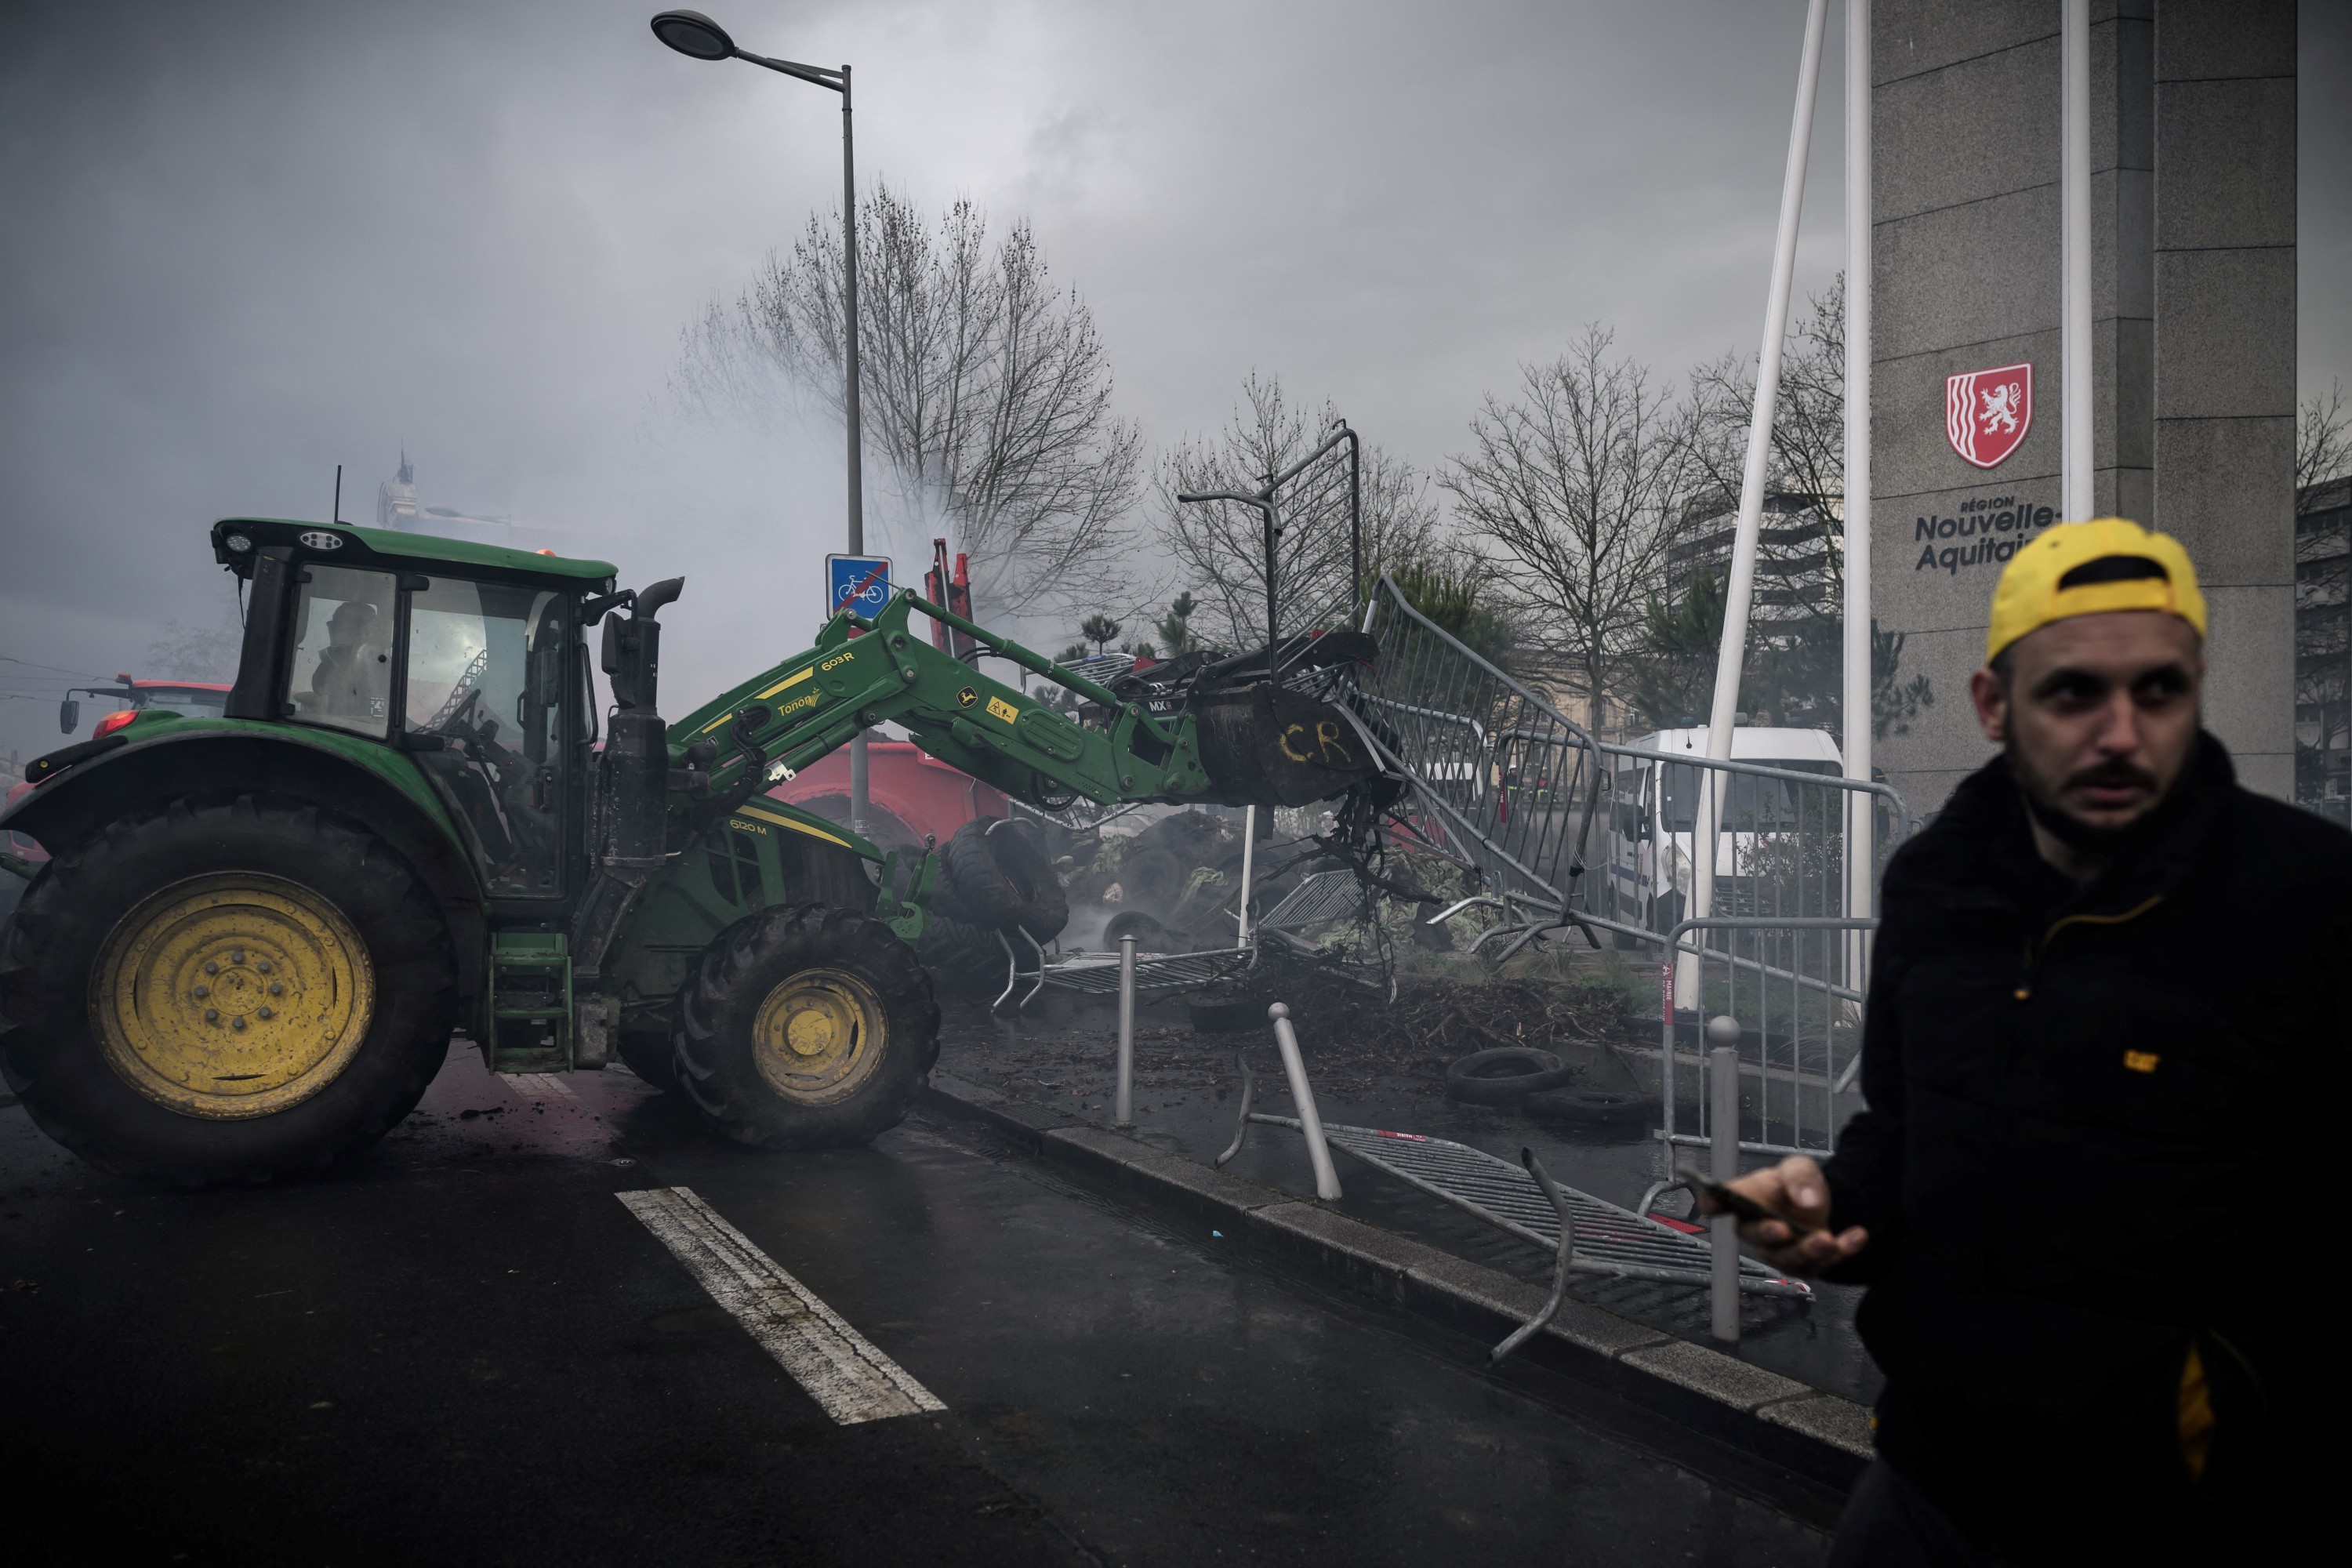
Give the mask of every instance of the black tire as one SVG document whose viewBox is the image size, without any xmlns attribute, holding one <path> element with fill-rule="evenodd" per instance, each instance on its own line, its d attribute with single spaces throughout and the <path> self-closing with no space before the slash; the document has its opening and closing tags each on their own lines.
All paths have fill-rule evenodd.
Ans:
<svg viewBox="0 0 2352 1568">
<path fill-rule="evenodd" d="M 1169 952 L 1179 951 L 1177 940 L 1156 916 L 1139 910 L 1128 910 L 1112 916 L 1105 925 L 1101 944 L 1106 951 L 1117 952 L 1123 938 L 1130 934 L 1136 938 L 1139 952 Z"/>
<path fill-rule="evenodd" d="M 938 1054 L 940 1015 L 929 980 L 915 954 L 885 923 L 854 910 L 807 904 L 770 909 L 739 921 L 714 940 L 680 993 L 672 1037 L 679 1089 L 728 1136 L 739 1142 L 770 1149 L 810 1149 L 861 1144 L 902 1121 Z M 789 1060 L 803 1016 L 812 1016 L 824 1041 L 806 1062 Z M 835 1048 L 828 1042 L 845 1041 L 820 1070 L 798 1072 Z M 777 1016 L 796 998 L 808 998 L 800 1010 Z"/>
<path fill-rule="evenodd" d="M 1004 991 L 1009 963 L 994 931 L 935 913 L 927 923 L 919 947 L 919 961 L 930 975 L 935 992 L 953 997 L 992 998 Z"/>
<path fill-rule="evenodd" d="M 941 910 L 965 923 L 1006 929 L 1019 927 L 1041 943 L 1057 936 L 1068 922 L 1068 899 L 1040 836 L 1031 825 L 1004 818 L 977 818 L 961 827 L 941 850 L 942 879 L 948 894 Z"/>
<path fill-rule="evenodd" d="M 639 1079 L 663 1092 L 677 1092 L 678 1086 L 672 1044 L 668 1034 L 637 1030 L 620 1032 L 615 1042 L 618 1057 Z"/>
<path fill-rule="evenodd" d="M 260 1182 L 313 1172 L 367 1149 L 409 1113 L 443 1062 L 457 1015 L 457 973 L 450 939 L 436 904 L 404 858 L 358 824 L 298 801 L 259 801 L 249 795 L 207 804 L 183 802 L 119 820 L 50 862 L 0 938 L 0 1068 L 37 1124 L 58 1142 L 99 1168 L 187 1185 Z M 190 1026 L 205 974 L 236 1023 L 255 1018 L 238 1046 L 312 1065 L 248 1099 L 222 1086 L 276 1074 L 186 1076 L 173 1105 L 173 1079 L 124 1039 L 135 1028 L 150 1042 Z M 144 952 L 158 978 L 169 961 L 190 983 L 187 1000 L 172 979 L 163 1005 L 106 1013 L 101 973 Z M 298 925 L 272 918 L 254 898 L 296 899 L 295 908 L 332 913 L 321 947 L 273 971 L 260 954 Z M 345 934 L 365 953 L 366 1005 L 350 1001 L 362 972 L 352 962 L 332 983 L 304 984 L 318 952 L 343 953 Z M 301 1027 L 312 1016 L 342 1019 L 338 1046 Z M 177 925 L 187 900 L 244 888 Z M 122 983 L 143 998 L 157 994 L 131 971 Z M 292 985 L 273 1023 L 258 1010 Z"/>
<path fill-rule="evenodd" d="M 1122 905 L 1162 915 L 1169 912 L 1183 892 L 1189 875 L 1175 855 L 1164 848 L 1147 848 L 1122 861 L 1116 879 L 1120 888 Z"/>
<path fill-rule="evenodd" d="M 1524 1103 L 1528 1114 L 1548 1120 L 1582 1125 L 1620 1126 L 1644 1122 L 1658 1105 L 1655 1098 L 1630 1089 L 1572 1087 L 1530 1093 Z"/>
<path fill-rule="evenodd" d="M 1459 1102 L 1493 1106 L 1517 1105 L 1533 1092 L 1557 1089 L 1568 1083 L 1574 1074 L 1555 1054 L 1530 1047 L 1505 1047 L 1474 1052 L 1456 1060 L 1446 1068 L 1445 1079 L 1447 1095 Z"/>
</svg>

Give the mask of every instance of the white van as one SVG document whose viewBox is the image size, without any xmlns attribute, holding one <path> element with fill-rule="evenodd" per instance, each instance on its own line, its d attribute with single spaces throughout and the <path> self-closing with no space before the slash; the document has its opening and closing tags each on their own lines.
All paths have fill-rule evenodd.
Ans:
<svg viewBox="0 0 2352 1568">
<path fill-rule="evenodd" d="M 1709 731 L 1700 727 L 1654 731 L 1630 743 L 1635 751 L 1657 757 L 1613 753 L 1606 858 L 1608 889 L 1599 912 L 1662 933 L 1684 919 L 1691 905 L 1693 877 L 1692 841 L 1703 769 L 1674 765 L 1674 757 L 1706 758 Z M 1733 773 L 1715 851 L 1718 913 L 1732 913 L 1738 906 L 1738 880 L 1776 840 L 1793 840 L 1800 826 L 1817 833 L 1835 822 L 1822 823 L 1824 800 L 1800 805 L 1795 796 L 1804 786 L 1776 779 Z M 1734 731 L 1731 760 L 1834 779 L 1843 773 L 1842 754 L 1830 733 L 1813 729 L 1740 728 Z M 1620 936 L 1619 946 L 1634 946 L 1634 939 Z"/>
</svg>

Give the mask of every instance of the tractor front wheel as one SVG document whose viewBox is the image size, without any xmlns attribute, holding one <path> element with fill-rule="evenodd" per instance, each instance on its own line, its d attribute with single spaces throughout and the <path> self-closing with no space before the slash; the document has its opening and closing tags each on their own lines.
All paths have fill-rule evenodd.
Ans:
<svg viewBox="0 0 2352 1568">
<path fill-rule="evenodd" d="M 740 921 L 715 939 L 679 994 L 672 1038 L 677 1086 L 728 1137 L 764 1148 L 805 1149 L 860 1144 L 901 1121 L 937 1056 L 940 1016 L 928 976 L 912 951 L 884 922 L 839 907 L 803 904 L 772 908 Z"/>
<path fill-rule="evenodd" d="M 55 858 L 29 888 L 0 945 L 0 1067 L 38 1126 L 97 1166 L 187 1185 L 261 1181 L 318 1169 L 371 1145 L 411 1110 L 444 1059 L 457 1012 L 455 963 L 438 908 L 400 855 L 363 828 L 299 804 L 260 804 L 250 796 L 207 805 L 179 804 L 121 820 Z"/>
</svg>

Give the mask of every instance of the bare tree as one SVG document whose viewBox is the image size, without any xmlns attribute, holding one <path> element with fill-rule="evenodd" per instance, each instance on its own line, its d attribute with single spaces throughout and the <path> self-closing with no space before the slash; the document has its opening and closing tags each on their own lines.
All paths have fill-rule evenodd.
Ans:
<svg viewBox="0 0 2352 1568">
<path fill-rule="evenodd" d="M 1795 502 L 1759 536 L 1757 568 L 1759 590 L 1832 620 L 1842 615 L 1844 427 L 1845 286 L 1842 273 L 1824 294 L 1811 299 L 1809 311 L 1790 327 L 1782 359 L 1766 479 L 1767 489 Z M 1755 394 L 1755 356 L 1735 352 L 1693 371 L 1689 410 L 1690 456 L 1701 509 L 1714 515 L 1737 510 Z"/>
<path fill-rule="evenodd" d="M 242 632 L 236 626 L 185 626 L 175 618 L 165 621 L 161 637 L 148 647 L 144 667 L 151 678 L 225 683 L 235 677 L 241 654 Z"/>
<path fill-rule="evenodd" d="M 2316 394 L 2302 405 L 2297 430 L 2294 482 L 2298 494 L 2310 487 L 2341 478 L 2352 471 L 2352 412 L 2345 406 L 2342 384 L 2338 379 L 2324 397 Z"/>
<path fill-rule="evenodd" d="M 1439 480 L 1471 529 L 1502 548 L 1505 580 L 1520 611 L 1517 619 L 1529 649 L 1557 663 L 1570 687 L 1588 698 L 1597 725 L 1621 679 L 1621 661 L 1637 639 L 1670 523 L 1679 515 L 1688 480 L 1685 430 L 1675 399 L 1630 358 L 1611 358 L 1613 334 L 1595 322 L 1551 364 L 1523 366 L 1518 396 L 1507 404 L 1490 395 L 1471 424 L 1472 450 L 1451 460 Z"/>
<path fill-rule="evenodd" d="M 974 603 L 982 614 L 1003 616 L 1092 603 L 1125 578 L 1117 549 L 1141 477 L 1140 432 L 1112 411 L 1113 379 L 1090 310 L 1075 291 L 1057 287 L 1025 220 L 992 242 L 984 213 L 959 200 L 932 226 L 902 194 L 878 184 L 861 204 L 859 226 L 861 408 L 866 441 L 886 462 L 905 515 L 923 521 L 941 518 L 972 563 Z M 769 371 L 839 418 L 843 412 L 845 334 L 839 216 L 814 214 L 788 256 L 772 256 L 731 308 L 713 306 L 686 331 L 677 387 L 688 403 L 763 408 Z"/>
<path fill-rule="evenodd" d="M 1261 516 L 1255 510 L 1230 503 L 1179 503 L 1177 494 L 1222 491 L 1255 492 L 1324 442 L 1339 416 L 1329 401 L 1314 412 L 1289 402 L 1277 377 L 1250 373 L 1226 426 L 1213 437 L 1186 437 L 1162 456 L 1155 480 L 1160 532 L 1184 585 L 1202 601 L 1186 618 L 1188 638 L 1198 647 L 1251 647 L 1265 641 L 1267 589 Z M 1361 444 L 1359 475 L 1363 567 L 1368 577 L 1431 553 L 1439 537 L 1439 517 L 1426 475 L 1368 440 Z M 1291 563 L 1328 578 L 1328 593 L 1344 597 L 1352 564 L 1347 560 L 1343 514 L 1329 508 L 1345 497 L 1334 487 L 1311 518 L 1295 519 L 1294 526 L 1324 528 L 1315 560 Z"/>
<path fill-rule="evenodd" d="M 2307 399 L 2299 409 L 2295 458 L 2296 513 L 2295 543 L 2296 740 L 2297 798 L 2306 804 L 2330 802 L 2329 809 L 2339 814 L 2352 781 L 2347 774 L 2347 727 L 2352 727 L 2352 497 L 2346 480 L 2352 471 L 2352 412 L 2346 410 L 2340 381 L 2325 395 Z"/>
</svg>

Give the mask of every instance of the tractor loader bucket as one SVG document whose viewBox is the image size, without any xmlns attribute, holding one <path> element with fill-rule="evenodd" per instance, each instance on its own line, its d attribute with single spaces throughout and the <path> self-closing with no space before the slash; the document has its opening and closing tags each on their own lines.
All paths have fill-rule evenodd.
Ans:
<svg viewBox="0 0 2352 1568">
<path fill-rule="evenodd" d="M 1382 767 L 1355 716 L 1339 706 L 1279 687 L 1261 684 L 1240 690 L 1194 695 L 1189 707 L 1196 718 L 1202 763 L 1211 781 L 1210 789 L 1192 798 L 1229 805 L 1303 806 L 1381 777 Z"/>
</svg>

